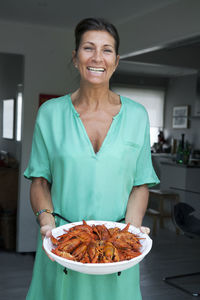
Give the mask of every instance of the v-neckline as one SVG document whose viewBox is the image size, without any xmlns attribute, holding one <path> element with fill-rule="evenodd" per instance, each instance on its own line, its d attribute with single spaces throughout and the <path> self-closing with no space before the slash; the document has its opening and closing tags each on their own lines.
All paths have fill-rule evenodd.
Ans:
<svg viewBox="0 0 200 300">
<path fill-rule="evenodd" d="M 75 108 L 72 102 L 71 95 L 72 94 L 69 94 L 69 98 L 71 107 L 74 114 L 77 118 L 78 119 L 81 126 L 86 139 L 89 145 L 92 155 L 96 158 L 102 150 L 104 147 L 112 131 L 112 129 L 116 120 L 118 119 L 121 114 L 123 110 L 124 104 L 123 105 L 123 100 L 122 96 L 119 95 L 121 103 L 121 106 L 119 111 L 116 115 L 112 117 L 112 121 L 104 139 L 98 151 L 99 152 L 95 152 L 93 145 L 89 137 L 83 122 L 81 118 L 80 119 L 80 115 Z"/>
</svg>

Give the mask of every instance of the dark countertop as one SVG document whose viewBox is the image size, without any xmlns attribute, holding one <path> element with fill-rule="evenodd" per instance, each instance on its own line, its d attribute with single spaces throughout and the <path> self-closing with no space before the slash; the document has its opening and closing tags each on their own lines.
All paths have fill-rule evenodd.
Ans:
<svg viewBox="0 0 200 300">
<path fill-rule="evenodd" d="M 200 165 L 188 164 L 187 165 L 183 164 L 179 164 L 173 161 L 168 161 L 164 160 L 162 161 L 161 159 L 160 163 L 163 164 L 173 166 L 185 168 L 200 168 Z"/>
</svg>

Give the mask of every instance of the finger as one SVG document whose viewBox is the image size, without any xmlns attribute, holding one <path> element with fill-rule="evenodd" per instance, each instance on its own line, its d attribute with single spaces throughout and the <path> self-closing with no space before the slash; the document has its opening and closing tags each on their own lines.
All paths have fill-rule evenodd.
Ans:
<svg viewBox="0 0 200 300">
<path fill-rule="evenodd" d="M 46 238 L 50 238 L 52 234 L 52 231 L 53 227 L 49 225 L 45 225 L 41 227 L 40 230 L 42 237 L 42 241 L 46 236 Z M 48 257 L 51 261 L 54 261 L 54 259 L 50 256 L 49 255 L 45 250 L 43 246 L 42 247 Z"/>
<path fill-rule="evenodd" d="M 150 228 L 142 226 L 143 227 L 140 227 L 141 232 L 149 235 L 150 233 Z"/>
<path fill-rule="evenodd" d="M 42 226 L 40 229 L 41 235 L 44 236 L 50 237 L 51 235 L 52 227 L 48 225 L 44 225 L 46 226 Z"/>
<path fill-rule="evenodd" d="M 52 233 L 52 230 L 48 230 L 47 232 L 46 230 L 46 236 L 47 238 L 51 237 Z"/>
</svg>

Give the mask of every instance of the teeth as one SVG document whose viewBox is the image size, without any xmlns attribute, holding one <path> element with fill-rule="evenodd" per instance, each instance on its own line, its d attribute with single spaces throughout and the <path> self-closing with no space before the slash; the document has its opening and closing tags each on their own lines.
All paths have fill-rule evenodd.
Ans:
<svg viewBox="0 0 200 300">
<path fill-rule="evenodd" d="M 95 72 L 104 72 L 104 69 L 102 68 L 100 68 L 88 67 L 88 70 Z"/>
</svg>

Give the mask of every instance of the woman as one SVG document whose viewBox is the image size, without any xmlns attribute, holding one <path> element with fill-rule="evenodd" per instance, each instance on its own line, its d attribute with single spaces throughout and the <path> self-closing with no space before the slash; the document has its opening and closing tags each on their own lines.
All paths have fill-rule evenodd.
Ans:
<svg viewBox="0 0 200 300">
<path fill-rule="evenodd" d="M 28 167 L 24 173 L 27 178 L 32 179 L 31 190 L 31 202 L 34 213 L 38 216 L 38 221 L 40 225 L 41 236 L 39 235 L 38 247 L 31 286 L 26 300 L 62 299 L 73 300 L 113 300 L 137 300 L 141 299 L 139 283 L 139 265 L 122 272 L 121 276 L 114 274 L 101 276 L 83 274 L 69 270 L 67 276 L 63 272 L 63 268 L 55 262 L 50 261 L 42 249 L 42 237 L 51 235 L 51 231 L 55 226 L 55 221 L 53 217 L 48 211 L 55 211 L 72 222 L 91 219 L 116 221 L 125 217 L 125 221 L 130 223 L 137 227 L 141 227 L 142 221 L 148 203 L 148 187 L 159 182 L 152 167 L 150 151 L 148 116 L 143 106 L 131 100 L 113 93 L 109 88 L 109 81 L 119 62 L 118 48 L 119 44 L 118 34 L 114 26 L 104 20 L 91 18 L 81 21 L 75 29 L 76 47 L 73 53 L 73 62 L 80 74 L 80 88 L 73 93 L 44 103 L 39 111 L 36 122 L 33 140 L 31 156 Z M 65 224 L 62 220 L 57 220 L 57 226 Z"/>
</svg>

